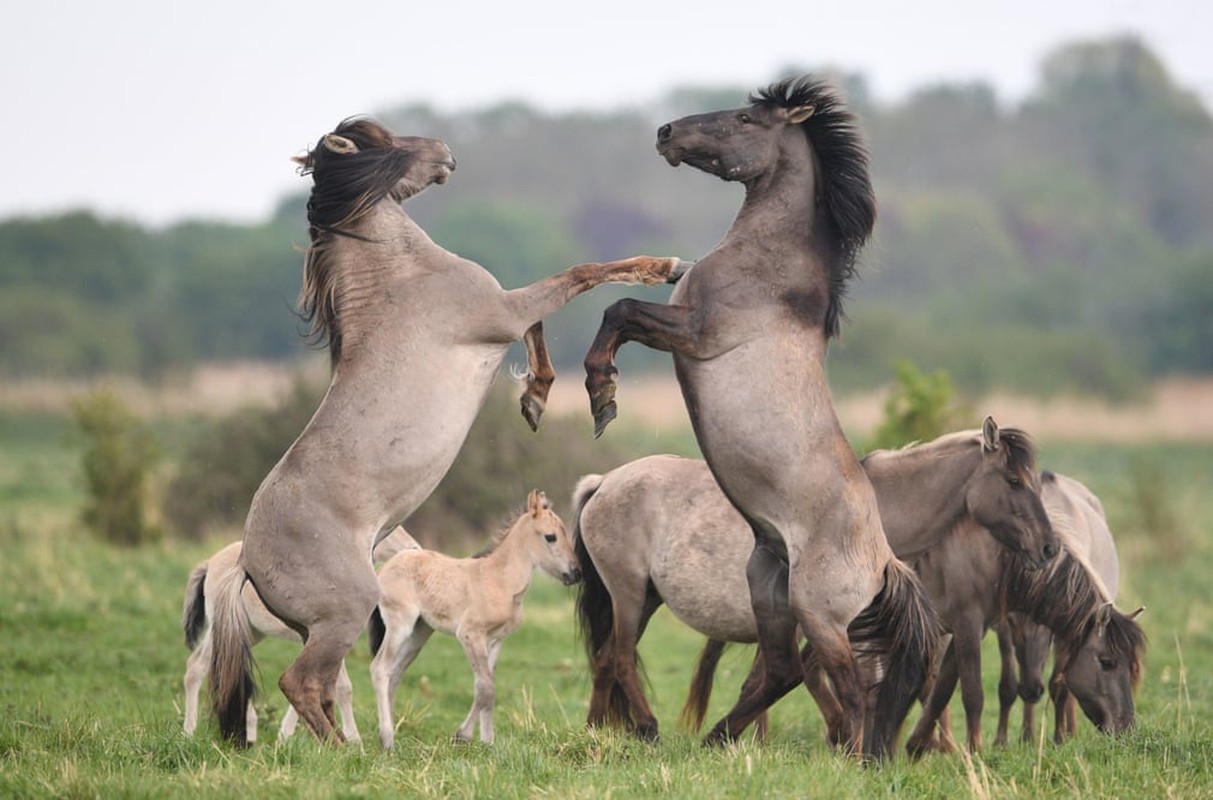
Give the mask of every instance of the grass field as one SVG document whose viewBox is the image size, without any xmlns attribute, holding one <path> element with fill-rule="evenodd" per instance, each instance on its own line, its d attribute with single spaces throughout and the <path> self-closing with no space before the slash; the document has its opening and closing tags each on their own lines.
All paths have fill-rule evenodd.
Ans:
<svg viewBox="0 0 1213 800">
<path fill-rule="evenodd" d="M 185 652 L 180 625 L 182 592 L 190 567 L 229 539 L 122 550 L 93 540 L 75 521 L 82 498 L 76 452 L 62 443 L 63 419 L 58 413 L 0 412 L 0 797 L 651 797 L 1185 797 L 1213 797 L 1213 455 L 1209 443 L 1115 443 L 1040 440 L 1042 465 L 1078 477 L 1103 497 L 1120 548 L 1123 573 L 1121 607 L 1147 606 L 1142 622 L 1150 639 L 1135 731 L 1115 741 L 1101 736 L 1084 719 L 1077 737 L 1059 748 L 1047 742 L 987 750 L 971 759 L 955 755 L 863 767 L 830 751 L 808 694 L 799 690 L 774 709 L 770 742 L 708 751 L 675 723 L 701 640 L 661 611 L 641 645 L 663 738 L 653 746 L 583 727 L 589 688 L 585 659 L 574 633 L 571 592 L 539 576 L 527 600 L 527 623 L 506 643 L 499 667 L 496 745 L 451 746 L 449 739 L 471 702 L 471 674 L 455 641 L 437 635 L 405 676 L 398 698 L 398 749 L 386 754 L 378 747 L 365 638 L 349 659 L 362 747 L 326 748 L 304 734 L 279 747 L 273 741 L 285 704 L 274 683 L 295 648 L 269 641 L 256 648 L 261 677 L 261 743 L 246 752 L 219 743 L 207 716 L 193 740 L 180 733 Z M 721 715 L 733 699 L 751 653 L 740 647 L 727 655 L 708 719 Z M 992 742 L 997 703 L 994 644 L 987 642 L 985 739 Z"/>
</svg>

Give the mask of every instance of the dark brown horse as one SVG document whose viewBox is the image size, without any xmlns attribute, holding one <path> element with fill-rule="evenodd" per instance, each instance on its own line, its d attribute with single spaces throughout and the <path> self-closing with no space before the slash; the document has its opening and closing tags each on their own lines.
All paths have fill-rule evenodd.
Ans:
<svg viewBox="0 0 1213 800">
<path fill-rule="evenodd" d="M 890 754 L 895 733 L 924 682 L 933 653 L 937 621 L 914 573 L 894 557 L 883 531 L 874 493 L 838 422 L 825 376 L 827 341 L 839 331 L 842 299 L 859 251 L 874 226 L 875 208 L 866 150 L 855 118 L 831 86 L 809 77 L 785 80 L 756 93 L 745 107 L 690 116 L 659 127 L 657 150 L 673 166 L 683 163 L 745 187 L 745 200 L 725 238 L 687 273 L 666 305 L 627 299 L 610 306 L 585 361 L 588 389 L 598 435 L 616 414 L 614 356 L 621 345 L 632 340 L 673 354 L 675 369 L 700 448 L 718 484 L 755 536 L 746 573 L 765 671 L 708 739 L 725 742 L 803 675 L 794 632 L 798 624 L 809 639 L 844 708 L 842 735 L 849 750 L 880 757 Z M 850 639 L 865 640 L 885 670 L 875 701 L 875 729 L 865 736 L 868 688 Z"/>
<path fill-rule="evenodd" d="M 980 716 L 983 705 L 981 682 L 981 640 L 985 630 L 1010 612 L 1053 631 L 1056 679 L 1052 688 L 1059 714 L 1072 705 L 1071 693 L 1088 717 L 1104 732 L 1117 733 L 1133 725 L 1134 717 L 1133 689 L 1140 680 L 1146 639 L 1134 612 L 1128 615 L 1116 609 L 1104 581 L 1089 559 L 1090 548 L 1077 538 L 1076 528 L 1084 523 L 1070 516 L 1076 505 L 1063 506 L 1058 491 L 1058 478 L 1047 475 L 1042 480 L 1042 497 L 1063 549 L 1044 569 L 1030 570 L 1021 560 L 987 544 L 987 537 L 960 528 L 934 549 L 917 560 L 916 565 L 952 636 L 921 716 L 906 743 L 912 756 L 936 747 L 935 728 L 959 681 L 966 714 L 968 747 L 975 750 L 981 747 Z M 1059 716 L 1057 739 L 1063 738 L 1065 724 Z"/>
<path fill-rule="evenodd" d="M 278 684 L 309 728 L 322 739 L 333 733 L 335 684 L 343 658 L 359 636 L 380 597 L 371 548 L 425 500 L 450 467 L 484 401 L 512 342 L 524 339 L 531 348 L 531 378 L 522 407 L 534 426 L 552 376 L 538 351 L 541 320 L 577 295 L 605 282 L 662 283 L 673 275 L 678 259 L 642 257 L 604 264 L 582 264 L 518 289 L 504 290 L 489 271 L 440 247 L 403 211 L 402 202 L 431 185 L 444 183 L 456 167 L 450 149 L 440 140 L 395 135 L 369 119 L 344 121 L 299 161 L 315 182 L 308 204 L 311 244 L 307 252 L 301 306 L 318 339 L 328 341 L 333 366 L 329 389 L 307 426 L 259 486 L 245 522 L 241 566 L 216 590 L 211 698 L 224 736 L 244 741 L 244 716 L 252 686 L 251 634 L 240 603 L 240 589 L 247 576 L 265 605 L 305 640 L 301 653 Z"/>
</svg>

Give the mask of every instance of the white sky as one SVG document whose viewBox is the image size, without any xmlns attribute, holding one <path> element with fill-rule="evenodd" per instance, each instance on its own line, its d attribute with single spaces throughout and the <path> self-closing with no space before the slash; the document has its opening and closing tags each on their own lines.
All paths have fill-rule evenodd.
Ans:
<svg viewBox="0 0 1213 800">
<path fill-rule="evenodd" d="M 308 188 L 288 160 L 345 117 L 421 100 L 448 112 L 519 99 L 546 110 L 601 109 L 652 100 L 674 85 L 726 84 L 757 88 L 787 65 L 830 66 L 864 74 L 879 100 L 896 101 L 915 88 L 945 80 L 980 80 L 993 84 L 1003 101 L 1016 101 L 1034 87 L 1041 58 L 1062 43 L 1126 33 L 1138 34 L 1180 85 L 1196 90 L 1213 109 L 1213 3 L 1203 0 L 890 0 L 886 2 L 783 0 L 702 0 L 692 3 L 617 0 L 594 5 L 570 0 L 397 0 L 393 2 L 218 0 L 190 3 L 172 0 L 5 1 L 0 33 L 0 145 L 7 159 L 0 185 L 0 217 L 89 207 L 104 215 L 159 225 L 189 217 L 258 221 L 286 194 Z"/>
</svg>

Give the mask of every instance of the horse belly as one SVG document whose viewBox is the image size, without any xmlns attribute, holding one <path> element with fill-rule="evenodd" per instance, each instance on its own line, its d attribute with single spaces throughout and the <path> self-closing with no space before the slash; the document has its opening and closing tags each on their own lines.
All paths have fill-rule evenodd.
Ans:
<svg viewBox="0 0 1213 800">
<path fill-rule="evenodd" d="M 653 555 L 650 576 L 658 593 L 675 616 L 693 629 L 712 638 L 735 642 L 755 642 L 757 635 L 746 574 L 746 567 L 754 542 L 750 528 L 728 507 L 730 513 L 720 515 L 733 525 L 703 525 L 676 531 L 662 550 Z M 728 505 L 722 495 L 718 502 Z"/>
</svg>

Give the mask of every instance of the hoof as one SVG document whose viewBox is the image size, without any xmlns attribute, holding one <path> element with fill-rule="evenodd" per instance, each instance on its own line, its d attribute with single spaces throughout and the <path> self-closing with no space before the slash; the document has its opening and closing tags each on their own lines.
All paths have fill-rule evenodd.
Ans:
<svg viewBox="0 0 1213 800">
<path fill-rule="evenodd" d="M 452 736 L 451 743 L 457 746 L 469 745 L 472 740 L 457 733 Z"/>
<path fill-rule="evenodd" d="M 735 739 L 723 729 L 714 729 L 703 739 L 702 746 L 706 748 L 718 748 L 733 744 Z"/>
<path fill-rule="evenodd" d="M 544 405 L 530 394 L 523 394 L 520 399 L 521 412 L 526 421 L 533 432 L 537 431 L 540 419 L 544 411 Z"/>
<path fill-rule="evenodd" d="M 600 438 L 609 423 L 615 419 L 617 415 L 617 406 L 614 401 L 610 401 L 609 403 L 597 411 L 594 415 L 595 426 L 594 433 L 595 438 Z"/>
</svg>

